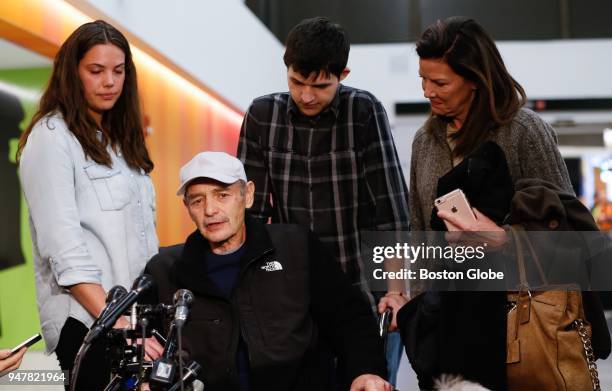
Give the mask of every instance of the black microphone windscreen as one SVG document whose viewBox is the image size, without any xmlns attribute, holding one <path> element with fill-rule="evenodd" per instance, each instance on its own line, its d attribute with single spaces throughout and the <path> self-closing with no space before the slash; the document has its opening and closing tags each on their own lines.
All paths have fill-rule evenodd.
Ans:
<svg viewBox="0 0 612 391">
<path fill-rule="evenodd" d="M 109 290 L 106 297 L 106 301 L 105 301 L 107 304 L 120 298 L 127 294 L 127 289 L 124 287 L 120 285 L 116 285 Z"/>
<path fill-rule="evenodd" d="M 177 305 L 181 305 L 190 306 L 193 301 L 194 297 L 192 292 L 190 290 L 186 289 L 180 289 L 175 292 L 173 299 L 174 299 L 174 304 Z"/>
<path fill-rule="evenodd" d="M 153 287 L 154 283 L 154 280 L 150 275 L 144 274 L 135 279 L 132 286 L 132 290 L 136 290 L 140 292 L 140 291 L 147 290 Z"/>
</svg>

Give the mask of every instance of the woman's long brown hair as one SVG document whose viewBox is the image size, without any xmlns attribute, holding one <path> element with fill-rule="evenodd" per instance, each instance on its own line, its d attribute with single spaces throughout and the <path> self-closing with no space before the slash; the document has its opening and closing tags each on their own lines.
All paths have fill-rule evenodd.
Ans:
<svg viewBox="0 0 612 391">
<path fill-rule="evenodd" d="M 108 23 L 99 20 L 84 24 L 75 30 L 63 44 L 55 58 L 51 77 L 39 103 L 39 107 L 30 124 L 20 137 L 17 155 L 18 162 L 34 125 L 48 114 L 58 111 L 62 114 L 69 130 L 74 134 L 81 145 L 86 156 L 100 164 L 111 166 L 111 157 L 107 150 L 109 144 L 121 150 L 124 158 L 130 167 L 150 172 L 154 167 L 145 144 L 138 92 L 136 72 L 128 42 L 120 32 Z M 98 126 L 89 112 L 78 70 L 79 63 L 89 49 L 98 44 L 113 44 L 125 53 L 125 77 L 122 93 L 112 108 L 102 115 L 102 140 L 98 139 L 97 132 Z"/>
<path fill-rule="evenodd" d="M 444 20 L 440 20 L 426 29 L 416 44 L 417 53 L 421 59 L 443 59 L 455 73 L 474 83 L 477 88 L 466 119 L 459 130 L 453 136 L 456 143 L 453 153 L 454 156 L 465 156 L 474 150 L 485 140 L 487 133 L 501 125 L 509 123 L 526 101 L 526 95 L 523 88 L 509 73 L 494 42 L 482 27 L 472 19 L 460 17 L 451 17 Z M 433 115 L 425 126 L 431 130 Z M 442 117 L 443 121 L 451 119 Z"/>
</svg>

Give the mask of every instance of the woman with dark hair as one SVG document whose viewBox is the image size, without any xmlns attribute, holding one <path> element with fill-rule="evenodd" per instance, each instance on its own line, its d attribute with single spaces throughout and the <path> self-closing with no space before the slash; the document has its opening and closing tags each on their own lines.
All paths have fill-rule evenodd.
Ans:
<svg viewBox="0 0 612 391">
<path fill-rule="evenodd" d="M 416 44 L 423 91 L 431 106 L 431 116 L 415 136 L 412 147 L 410 178 L 410 215 L 412 231 L 445 230 L 443 221 L 454 223 L 462 230 L 489 233 L 489 248 L 501 247 L 507 239 L 502 224 L 505 209 L 510 207 L 514 183 L 523 178 L 539 178 L 552 183 L 573 195 L 567 169 L 558 149 L 555 130 L 532 111 L 523 107 L 526 97 L 524 90 L 509 73 L 494 42 L 480 25 L 473 20 L 461 17 L 451 17 L 429 26 Z M 398 318 L 393 320 L 401 329 L 414 320 L 407 315 L 409 308 L 415 308 L 416 303 L 427 314 L 436 314 L 438 322 L 428 327 L 430 341 L 429 358 L 417 371 L 421 387 L 430 388 L 433 384 L 432 379 L 444 373 L 459 374 L 495 390 L 506 389 L 505 366 L 505 292 L 466 292 L 444 293 L 426 292 L 408 306 L 404 306 L 407 300 L 400 296 L 385 298 L 379 308 L 393 307 Z M 489 159 L 492 155 L 502 161 L 489 162 L 500 170 L 485 177 L 486 184 L 475 188 L 471 194 L 464 189 L 474 209 L 475 221 L 461 226 L 450 213 L 435 212 L 434 199 L 463 185 L 457 183 L 458 178 L 473 180 L 470 164 L 461 164 L 465 158 Z M 484 206 L 502 205 L 501 210 Z M 492 203 L 492 194 L 501 201 Z M 408 350 L 410 341 L 405 341 Z"/>
<path fill-rule="evenodd" d="M 88 330 L 105 305 L 105 292 L 115 285 L 130 287 L 133 280 L 142 272 L 147 261 L 159 251 L 155 227 L 155 193 L 149 173 L 154 168 L 145 144 L 138 95 L 136 72 L 128 42 L 118 30 L 104 21 L 95 21 L 81 26 L 71 34 L 61 47 L 55 59 L 51 78 L 31 123 L 20 139 L 18 153 L 22 186 L 29 209 L 34 255 L 38 305 L 42 331 L 49 354 L 55 350 L 62 370 L 71 370 L 75 356 Z M 81 366 L 78 389 L 102 389 L 109 382 L 109 365 L 105 362 L 104 343 L 94 343 Z M 156 356 L 162 349 L 152 341 L 147 344 L 147 355 Z M 114 327 L 128 327 L 128 322 L 121 318 Z"/>
<path fill-rule="evenodd" d="M 523 107 L 526 100 L 525 92 L 518 82 L 509 74 L 495 44 L 483 28 L 473 20 L 459 17 L 453 17 L 439 21 L 426 30 L 415 46 L 419 57 L 419 72 L 425 97 L 431 102 L 431 116 L 415 136 L 412 147 L 410 208 L 412 230 L 422 231 L 431 229 L 430 221 L 438 179 L 460 163 L 465 156 L 475 151 L 487 141 L 492 141 L 502 149 L 507 160 L 509 172 L 513 182 L 523 178 L 540 178 L 556 184 L 573 194 L 572 188 L 567 169 L 558 149 L 556 135 L 552 127 L 530 110 Z M 501 229 L 484 216 L 478 216 L 480 230 Z"/>
</svg>

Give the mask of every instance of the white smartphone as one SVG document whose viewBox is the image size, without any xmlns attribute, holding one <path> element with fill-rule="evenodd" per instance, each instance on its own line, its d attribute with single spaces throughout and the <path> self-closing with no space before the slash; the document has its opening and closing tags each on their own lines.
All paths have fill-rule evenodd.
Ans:
<svg viewBox="0 0 612 391">
<path fill-rule="evenodd" d="M 38 333 L 27 339 L 12 349 L 9 356 L 12 356 L 24 347 L 29 347 L 31 346 L 42 339 L 42 335 Z"/>
<path fill-rule="evenodd" d="M 472 222 L 477 220 L 467 199 L 467 198 L 461 189 L 456 189 L 438 198 L 434 202 L 436 208 L 441 211 L 445 211 L 458 217 L 459 220 L 463 222 Z M 445 220 L 444 221 L 448 231 L 459 231 L 459 228 Z"/>
</svg>

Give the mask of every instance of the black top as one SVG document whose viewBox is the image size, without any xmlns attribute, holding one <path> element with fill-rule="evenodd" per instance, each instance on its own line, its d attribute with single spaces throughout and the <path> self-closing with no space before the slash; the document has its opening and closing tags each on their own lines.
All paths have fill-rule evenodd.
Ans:
<svg viewBox="0 0 612 391">
<path fill-rule="evenodd" d="M 240 270 L 240 260 L 245 251 L 246 247 L 242 245 L 239 248 L 232 252 L 224 254 L 217 254 L 211 251 L 205 254 L 203 266 L 205 272 L 211 280 L 219 289 L 227 299 L 230 299 L 237 278 Z M 241 335 L 240 337 L 236 357 L 236 364 L 239 382 L 241 391 L 250 391 L 248 349 Z"/>
</svg>

